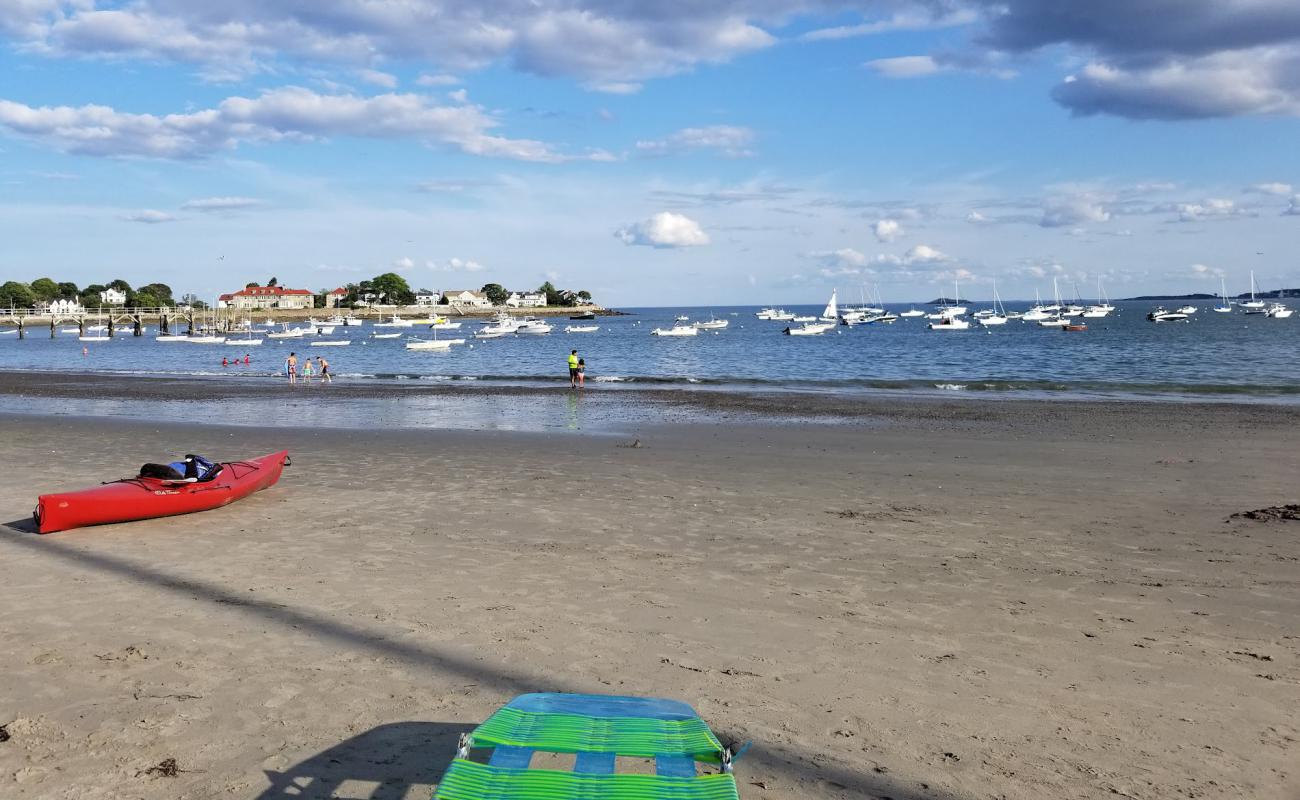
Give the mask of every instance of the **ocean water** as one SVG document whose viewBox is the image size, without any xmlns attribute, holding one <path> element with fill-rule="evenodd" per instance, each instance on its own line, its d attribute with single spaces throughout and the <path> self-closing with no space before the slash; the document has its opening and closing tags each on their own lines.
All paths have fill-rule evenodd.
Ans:
<svg viewBox="0 0 1300 800">
<path fill-rule="evenodd" d="M 1088 320 L 1087 332 L 1068 333 L 1014 320 L 999 328 L 951 332 L 930 332 L 924 318 L 901 319 L 891 325 L 842 326 L 820 337 L 790 337 L 780 333 L 788 323 L 757 320 L 754 307 L 657 308 L 625 309 L 629 315 L 598 318 L 596 333 L 565 334 L 566 318 L 554 318 L 555 333 L 480 340 L 469 339 L 480 323 L 467 319 L 460 331 L 439 331 L 439 338 L 466 337 L 469 341 L 446 352 L 406 351 L 403 339 L 374 340 L 369 323 L 360 329 L 338 327 L 329 339 L 350 339 L 348 347 L 312 348 L 309 339 L 271 340 L 248 350 L 253 364 L 222 368 L 221 358 L 245 355 L 235 346 L 155 342 L 153 329 L 146 337 L 117 336 L 113 341 L 82 343 L 74 335 L 33 328 L 21 342 L 14 334 L 0 335 L 0 370 L 157 374 L 276 379 L 289 352 L 326 356 L 338 380 L 375 382 L 436 381 L 541 385 L 567 382 L 566 356 L 574 348 L 587 360 L 587 381 L 597 388 L 667 387 L 770 391 L 951 393 L 964 395 L 1102 398 L 1224 399 L 1300 403 L 1300 320 L 1213 313 L 1206 302 L 1189 323 L 1153 323 L 1144 319 L 1151 303 L 1123 302 L 1116 313 L 1103 320 Z M 694 319 L 729 319 L 729 328 L 688 338 L 652 337 L 652 328 L 670 326 L 680 313 Z M 786 306 L 802 315 L 820 313 L 820 306 Z M 427 329 L 403 329 L 404 333 L 428 337 Z M 1007 303 L 1014 310 L 1028 303 Z M 909 306 L 890 305 L 895 313 Z"/>
</svg>

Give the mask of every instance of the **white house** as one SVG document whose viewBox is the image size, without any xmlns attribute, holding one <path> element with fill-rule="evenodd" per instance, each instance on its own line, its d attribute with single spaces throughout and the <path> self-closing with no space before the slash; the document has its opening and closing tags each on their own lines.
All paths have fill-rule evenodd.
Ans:
<svg viewBox="0 0 1300 800">
<path fill-rule="evenodd" d="M 442 297 L 445 302 L 451 305 L 466 306 L 474 308 L 489 308 L 493 305 L 485 293 L 480 291 L 464 290 L 449 290 L 442 293 Z"/>
<path fill-rule="evenodd" d="M 107 288 L 99 293 L 100 302 L 104 305 L 109 306 L 124 306 L 128 297 L 125 292 L 114 288 Z"/>
<path fill-rule="evenodd" d="M 430 307 L 438 304 L 440 293 L 422 288 L 415 293 L 416 300 L 415 305 L 421 307 Z"/>
<path fill-rule="evenodd" d="M 283 309 L 309 309 L 314 307 L 314 293 L 304 289 L 289 289 L 277 286 L 273 287 L 253 286 L 231 293 L 218 296 L 218 308 L 234 308 L 243 310 L 276 308 Z"/>
<path fill-rule="evenodd" d="M 340 287 L 326 293 L 326 307 L 331 308 L 337 308 L 341 307 L 348 294 L 346 290 Z"/>
<path fill-rule="evenodd" d="M 78 315 L 84 313 L 85 309 L 79 301 L 75 299 L 63 298 L 48 302 L 38 302 L 33 307 L 35 313 L 42 315 Z"/>
<path fill-rule="evenodd" d="M 545 293 L 533 292 L 529 292 L 521 293 L 512 291 L 506 301 L 506 305 L 513 308 L 541 308 L 547 305 Z"/>
</svg>

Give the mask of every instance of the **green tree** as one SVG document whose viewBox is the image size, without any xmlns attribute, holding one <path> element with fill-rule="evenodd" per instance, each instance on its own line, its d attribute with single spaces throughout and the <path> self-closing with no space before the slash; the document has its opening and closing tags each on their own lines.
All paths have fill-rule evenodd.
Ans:
<svg viewBox="0 0 1300 800">
<path fill-rule="evenodd" d="M 108 287 L 98 284 L 90 284 L 81 290 L 79 297 L 81 304 L 87 308 L 99 308 L 104 306 L 100 295 Z"/>
<path fill-rule="evenodd" d="M 31 287 L 27 284 L 16 281 L 9 281 L 0 286 L 0 307 L 11 309 L 29 308 L 37 299 Z"/>
<path fill-rule="evenodd" d="M 497 283 L 490 283 L 483 286 L 481 290 L 493 305 L 500 306 L 505 304 L 509 296 L 509 292 L 501 285 Z"/>
<path fill-rule="evenodd" d="M 34 293 L 37 300 L 42 301 L 50 301 L 59 297 L 59 285 L 47 276 L 33 281 L 30 285 L 30 289 Z"/>
<path fill-rule="evenodd" d="M 538 288 L 538 293 L 543 293 L 546 297 L 546 302 L 547 306 L 556 306 L 560 305 L 560 296 L 559 292 L 551 282 L 547 281 Z"/>
<path fill-rule="evenodd" d="M 138 291 L 144 293 L 151 295 L 160 301 L 159 305 L 174 305 L 175 302 L 172 295 L 172 290 L 167 284 L 159 283 L 152 283 L 141 287 Z"/>
<path fill-rule="evenodd" d="M 259 288 L 260 285 L 256 282 L 250 282 L 246 284 L 245 288 Z"/>
<path fill-rule="evenodd" d="M 577 292 L 577 297 L 585 303 L 590 303 L 592 300 L 592 295 L 589 291 L 585 290 L 581 290 Z"/>
<path fill-rule="evenodd" d="M 276 287 L 278 284 L 278 279 L 273 276 L 269 280 L 267 284 L 268 287 Z"/>
<path fill-rule="evenodd" d="M 76 284 L 72 282 L 58 282 L 59 295 L 60 297 L 69 298 L 77 298 L 80 293 Z"/>
<path fill-rule="evenodd" d="M 115 279 L 107 284 L 107 288 L 115 289 L 125 293 L 129 293 L 132 291 L 132 287 L 125 280 L 119 279 Z"/>
<path fill-rule="evenodd" d="M 396 273 L 389 272 L 379 275 L 370 281 L 370 287 L 372 292 L 383 294 L 382 302 L 387 304 L 408 305 L 414 302 L 415 297 L 406 280 Z"/>
<path fill-rule="evenodd" d="M 317 309 L 325 308 L 327 303 L 327 294 L 328 290 L 323 290 L 313 295 L 313 307 Z"/>
</svg>

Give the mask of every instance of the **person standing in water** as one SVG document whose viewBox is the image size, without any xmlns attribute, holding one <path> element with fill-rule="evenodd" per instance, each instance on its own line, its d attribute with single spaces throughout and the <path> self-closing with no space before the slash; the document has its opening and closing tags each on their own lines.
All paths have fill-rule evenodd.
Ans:
<svg viewBox="0 0 1300 800">
<path fill-rule="evenodd" d="M 297 381 L 297 368 L 298 360 L 295 352 L 291 352 L 286 361 L 285 366 L 289 384 L 295 385 Z"/>
<path fill-rule="evenodd" d="M 308 356 L 303 363 L 302 374 L 304 383 L 309 384 L 314 371 L 314 365 L 310 356 Z"/>
<path fill-rule="evenodd" d="M 578 362 L 578 388 L 584 388 L 585 384 L 585 359 L 580 358 Z"/>
<path fill-rule="evenodd" d="M 329 371 L 329 362 L 322 356 L 318 356 L 317 359 L 320 377 L 322 383 L 332 383 L 332 376 Z"/>
<path fill-rule="evenodd" d="M 567 359 L 571 384 L 571 388 L 576 388 L 578 384 L 579 364 L 580 360 L 576 349 L 571 351 Z"/>
</svg>

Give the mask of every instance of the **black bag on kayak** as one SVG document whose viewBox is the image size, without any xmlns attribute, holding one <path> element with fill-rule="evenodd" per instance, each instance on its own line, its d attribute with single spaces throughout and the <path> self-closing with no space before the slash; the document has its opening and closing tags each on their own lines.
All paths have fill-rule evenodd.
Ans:
<svg viewBox="0 0 1300 800">
<path fill-rule="evenodd" d="M 140 468 L 139 477 L 178 481 L 184 480 L 185 476 L 169 465 L 152 463 L 146 463 Z"/>
</svg>

